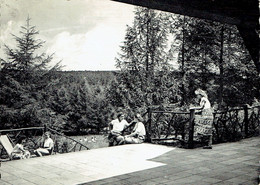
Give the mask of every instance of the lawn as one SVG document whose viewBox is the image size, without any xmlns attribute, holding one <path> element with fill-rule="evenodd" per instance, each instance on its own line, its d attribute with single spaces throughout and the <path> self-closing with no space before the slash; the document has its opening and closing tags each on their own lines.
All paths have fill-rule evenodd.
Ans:
<svg viewBox="0 0 260 185">
<path fill-rule="evenodd" d="M 55 135 L 53 138 L 56 144 L 56 151 L 58 151 L 58 153 L 63 153 L 77 151 L 81 150 L 85 150 L 88 149 L 85 147 L 88 147 L 90 149 L 94 149 L 99 148 L 108 147 L 108 140 L 106 135 L 84 135 L 80 136 L 70 136 L 71 139 L 69 139 L 63 136 L 57 136 L 55 139 Z M 76 143 L 78 142 L 84 145 L 85 146 L 82 146 L 79 144 Z"/>
</svg>

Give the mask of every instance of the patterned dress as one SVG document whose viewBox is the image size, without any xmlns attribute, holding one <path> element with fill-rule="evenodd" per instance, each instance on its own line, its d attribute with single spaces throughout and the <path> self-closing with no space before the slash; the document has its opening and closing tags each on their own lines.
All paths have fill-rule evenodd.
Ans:
<svg viewBox="0 0 260 185">
<path fill-rule="evenodd" d="M 209 100 L 207 98 L 203 97 L 201 100 L 200 105 L 204 107 L 203 108 L 202 111 L 200 115 L 195 115 L 195 118 L 194 123 L 195 121 L 194 131 L 195 135 L 202 134 L 200 135 L 205 135 L 207 136 L 212 135 L 213 119 L 213 113 Z"/>
</svg>

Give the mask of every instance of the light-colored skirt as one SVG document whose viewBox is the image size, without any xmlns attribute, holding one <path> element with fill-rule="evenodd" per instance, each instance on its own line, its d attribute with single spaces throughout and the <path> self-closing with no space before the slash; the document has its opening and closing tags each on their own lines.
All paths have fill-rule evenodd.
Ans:
<svg viewBox="0 0 260 185">
<path fill-rule="evenodd" d="M 195 115 L 195 121 L 194 119 L 195 124 L 194 129 L 194 135 L 199 135 L 197 134 L 204 135 L 212 135 L 213 120 L 213 116 L 212 109 L 203 109 L 201 113 L 201 115 Z"/>
</svg>

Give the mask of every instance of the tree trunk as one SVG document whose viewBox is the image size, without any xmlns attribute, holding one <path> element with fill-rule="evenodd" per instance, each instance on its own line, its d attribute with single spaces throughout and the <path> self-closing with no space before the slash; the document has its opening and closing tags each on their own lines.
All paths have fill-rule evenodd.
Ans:
<svg viewBox="0 0 260 185">
<path fill-rule="evenodd" d="M 220 110 L 222 108 L 223 100 L 223 87 L 224 89 L 223 84 L 224 73 L 223 64 L 223 53 L 224 37 L 224 24 L 221 29 L 221 41 L 220 56 L 219 66 L 220 72 L 219 87 L 219 95 L 218 102 Z"/>
<path fill-rule="evenodd" d="M 184 68 L 185 62 L 184 56 L 185 52 L 185 46 L 184 48 L 185 40 L 185 16 L 183 18 L 183 25 L 182 32 L 183 36 L 182 41 L 182 59 L 181 74 L 182 74 L 181 79 L 182 77 L 181 91 L 182 95 L 181 106 L 183 106 L 186 100 L 186 95 L 184 83 L 185 76 L 185 72 Z"/>
</svg>

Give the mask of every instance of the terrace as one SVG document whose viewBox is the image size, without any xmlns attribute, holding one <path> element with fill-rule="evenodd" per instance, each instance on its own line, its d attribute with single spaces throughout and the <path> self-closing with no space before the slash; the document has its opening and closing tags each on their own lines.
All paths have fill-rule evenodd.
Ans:
<svg viewBox="0 0 260 185">
<path fill-rule="evenodd" d="M 213 150 L 206 150 L 201 148 L 191 149 L 186 149 L 145 143 L 137 145 L 126 145 L 88 150 L 63 154 L 58 154 L 44 157 L 10 161 L 2 163 L 0 169 L 1 175 L 0 184 L 28 184 L 123 184 L 203 184 L 258 184 L 259 166 L 259 157 L 260 137 L 252 137 L 236 142 L 213 145 Z"/>
<path fill-rule="evenodd" d="M 250 107 L 246 106 L 221 112 L 215 112 L 214 127 L 214 136 L 216 139 L 212 150 L 208 150 L 202 149 L 200 143 L 193 139 L 194 127 L 194 117 L 196 116 L 194 111 L 186 112 L 163 111 L 149 108 L 144 115 L 147 118 L 145 123 L 148 133 L 148 139 L 151 143 L 115 146 L 111 147 L 93 148 L 90 143 L 84 144 L 77 140 L 67 136 L 47 127 L 21 129 L 1 130 L 1 134 L 8 132 L 17 136 L 20 134 L 30 135 L 39 133 L 39 129 L 43 132 L 47 130 L 51 131 L 57 142 L 61 138 L 67 138 L 73 143 L 67 153 L 62 151 L 56 144 L 55 155 L 45 156 L 45 157 L 3 162 L 0 169 L 1 175 L 0 184 L 115 184 L 255 184 L 259 183 L 259 148 L 260 144 L 259 129 L 259 106 Z M 107 144 L 103 136 L 98 139 L 96 144 L 103 141 L 103 145 Z M 184 148 L 175 147 L 172 143 L 180 142 Z M 172 146 L 159 145 L 153 143 L 160 143 Z M 1 155 L 5 153 L 2 147 Z"/>
</svg>

